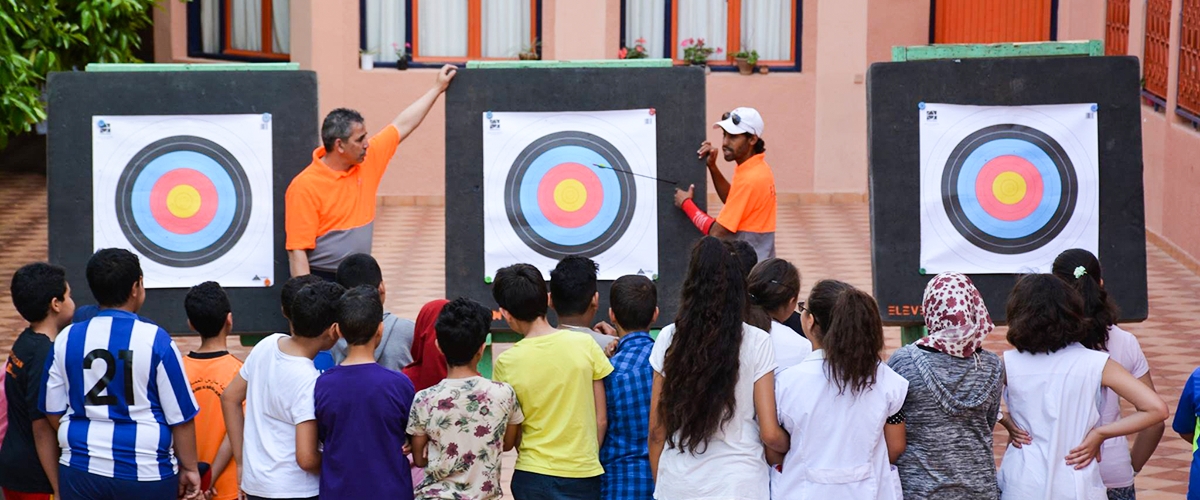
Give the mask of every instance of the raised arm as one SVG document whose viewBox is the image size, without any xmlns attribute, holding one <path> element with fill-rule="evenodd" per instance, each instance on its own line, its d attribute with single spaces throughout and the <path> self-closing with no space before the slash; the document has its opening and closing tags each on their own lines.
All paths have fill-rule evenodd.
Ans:
<svg viewBox="0 0 1200 500">
<path fill-rule="evenodd" d="M 1109 359 L 1103 370 L 1102 385 L 1112 389 L 1121 397 L 1132 403 L 1137 411 L 1133 414 L 1108 424 L 1094 428 L 1085 436 L 1084 440 L 1065 457 L 1067 464 L 1079 469 L 1086 467 L 1099 453 L 1100 447 L 1104 440 L 1112 437 L 1132 434 L 1139 432 L 1165 420 L 1169 414 L 1166 403 L 1153 391 L 1114 361 Z"/>
<path fill-rule="evenodd" d="M 441 94 L 447 89 L 457 70 L 456 66 L 447 64 L 440 69 L 434 86 L 399 114 L 392 123 L 399 131 L 401 140 L 405 139 L 419 126 Z"/>
<path fill-rule="evenodd" d="M 713 182 L 713 186 L 723 204 L 726 200 L 730 189 L 730 183 L 725 177 L 717 165 L 717 155 L 721 152 L 720 147 L 714 146 L 706 140 L 701 146 L 697 153 L 699 157 L 705 161 Z"/>
</svg>

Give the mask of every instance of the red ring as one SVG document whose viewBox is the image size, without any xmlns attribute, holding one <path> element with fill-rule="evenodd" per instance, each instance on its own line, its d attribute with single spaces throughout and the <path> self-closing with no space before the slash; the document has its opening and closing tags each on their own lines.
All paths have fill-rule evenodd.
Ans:
<svg viewBox="0 0 1200 500">
<path fill-rule="evenodd" d="M 191 234 L 199 231 L 208 225 L 214 218 L 220 201 L 214 185 L 211 180 L 198 171 L 187 168 L 178 168 L 162 175 L 151 188 L 150 197 L 151 212 L 158 224 L 168 231 L 177 234 Z M 180 218 L 171 213 L 167 205 L 167 197 L 171 189 L 180 185 L 190 185 L 199 192 L 201 199 L 200 209 L 192 216 L 187 218 Z"/>
<path fill-rule="evenodd" d="M 539 182 L 538 191 L 538 204 L 541 211 L 548 221 L 560 227 L 571 228 L 581 227 L 594 219 L 600 210 L 603 203 L 604 190 L 599 177 L 590 169 L 580 164 L 568 162 L 560 164 L 549 169 Z M 580 181 L 586 190 L 587 198 L 581 208 L 573 212 L 560 209 L 554 199 L 554 191 L 558 184 L 569 179 Z"/>
<path fill-rule="evenodd" d="M 1017 221 L 1023 219 L 1033 213 L 1043 200 L 1043 184 L 1040 172 L 1027 160 L 1019 156 L 1011 155 L 1001 155 L 987 162 L 981 169 L 976 180 L 976 196 L 982 209 L 991 216 L 1004 221 Z M 1014 172 L 1021 176 L 1027 185 L 1024 197 L 1015 204 L 1005 204 L 995 197 L 993 185 L 997 176 L 1006 172 Z"/>
</svg>

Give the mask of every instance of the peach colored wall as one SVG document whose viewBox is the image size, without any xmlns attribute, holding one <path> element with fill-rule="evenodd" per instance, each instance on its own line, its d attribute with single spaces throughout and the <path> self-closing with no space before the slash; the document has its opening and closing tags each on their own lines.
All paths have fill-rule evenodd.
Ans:
<svg viewBox="0 0 1200 500">
<path fill-rule="evenodd" d="M 929 43 L 930 0 L 872 0 L 868 18 L 868 49 L 867 58 L 870 63 L 891 61 L 892 46 L 904 46 L 925 45 Z"/>
<path fill-rule="evenodd" d="M 1105 34 L 1106 0 L 1059 0 L 1059 17 L 1057 38 L 1062 41 L 1075 40 L 1104 39 Z"/>
</svg>

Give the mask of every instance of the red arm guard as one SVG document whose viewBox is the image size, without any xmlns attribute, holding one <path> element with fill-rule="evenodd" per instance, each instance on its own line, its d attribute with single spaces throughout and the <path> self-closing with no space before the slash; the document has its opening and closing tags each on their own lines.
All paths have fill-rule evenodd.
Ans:
<svg viewBox="0 0 1200 500">
<path fill-rule="evenodd" d="M 681 206 L 682 209 L 692 222 L 703 234 L 708 235 L 712 225 L 716 222 L 716 220 L 698 208 L 691 199 L 686 199 Z"/>
</svg>

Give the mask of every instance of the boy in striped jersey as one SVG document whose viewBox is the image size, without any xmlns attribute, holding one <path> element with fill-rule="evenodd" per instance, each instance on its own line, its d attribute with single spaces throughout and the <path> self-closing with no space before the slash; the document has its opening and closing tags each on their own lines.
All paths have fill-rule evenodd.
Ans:
<svg viewBox="0 0 1200 500">
<path fill-rule="evenodd" d="M 138 319 L 136 314 L 146 299 L 138 257 L 123 249 L 101 249 L 90 258 L 86 271 L 88 286 L 102 309 L 95 318 L 66 327 L 57 337 L 47 365 L 46 379 L 39 406 L 57 432 L 62 453 L 59 463 L 59 490 L 62 500 L 83 499 L 93 500 L 201 498 L 193 419 L 199 410 L 182 366 L 182 357 L 167 331 Z"/>
</svg>

